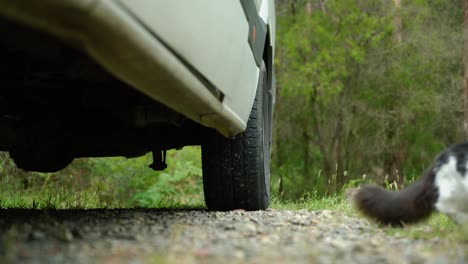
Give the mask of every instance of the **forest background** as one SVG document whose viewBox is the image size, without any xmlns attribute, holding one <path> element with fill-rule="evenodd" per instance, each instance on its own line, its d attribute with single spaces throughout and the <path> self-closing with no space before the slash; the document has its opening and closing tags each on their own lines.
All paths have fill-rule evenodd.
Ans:
<svg viewBox="0 0 468 264">
<path fill-rule="evenodd" d="M 463 1 L 429 0 L 276 0 L 277 17 L 276 56 L 275 60 L 277 87 L 273 146 L 272 151 L 271 186 L 274 199 L 295 201 L 308 198 L 334 195 L 348 188 L 369 181 L 400 187 L 417 178 L 430 164 L 437 153 L 449 145 L 464 140 L 463 122 L 464 118 L 463 97 Z M 27 207 L 35 207 L 40 203 L 62 202 L 55 207 L 110 207 L 191 205 L 196 206 L 203 203 L 200 152 L 199 148 L 190 147 L 168 153 L 169 168 L 163 172 L 154 172 L 146 166 L 152 162 L 149 155 L 137 159 L 109 158 L 76 159 L 69 167 L 57 173 L 32 173 L 18 170 L 6 153 L 0 153 L 0 207 L 12 204 Z"/>
</svg>

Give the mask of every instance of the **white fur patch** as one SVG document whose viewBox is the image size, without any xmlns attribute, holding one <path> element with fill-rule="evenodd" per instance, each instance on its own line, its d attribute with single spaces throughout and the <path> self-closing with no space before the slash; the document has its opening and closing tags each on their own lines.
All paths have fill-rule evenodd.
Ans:
<svg viewBox="0 0 468 264">
<path fill-rule="evenodd" d="M 437 210 L 448 215 L 450 217 L 455 221 L 461 224 L 468 223 L 468 175 L 462 175 L 457 170 L 457 162 L 455 156 L 450 156 L 447 163 L 443 164 L 436 173 L 435 178 L 435 185 L 438 189 L 439 195 L 435 206 Z"/>
</svg>

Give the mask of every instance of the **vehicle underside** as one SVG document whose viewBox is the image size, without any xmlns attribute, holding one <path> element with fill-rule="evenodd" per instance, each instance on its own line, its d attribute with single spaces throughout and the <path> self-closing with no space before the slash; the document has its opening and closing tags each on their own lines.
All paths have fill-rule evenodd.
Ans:
<svg viewBox="0 0 468 264">
<path fill-rule="evenodd" d="M 60 170 L 67 166 L 74 158 L 83 157 L 121 156 L 132 157 L 139 156 L 151 151 L 155 153 L 155 170 L 163 167 L 163 157 L 159 153 L 165 150 L 184 146 L 201 144 L 201 134 L 207 129 L 147 97 L 131 87 L 115 78 L 77 49 L 71 48 L 48 35 L 2 19 L 0 23 L 0 50 L 2 61 L 0 65 L 1 82 L 0 89 L 0 151 L 8 151 L 18 167 L 27 170 L 47 172 Z"/>
</svg>

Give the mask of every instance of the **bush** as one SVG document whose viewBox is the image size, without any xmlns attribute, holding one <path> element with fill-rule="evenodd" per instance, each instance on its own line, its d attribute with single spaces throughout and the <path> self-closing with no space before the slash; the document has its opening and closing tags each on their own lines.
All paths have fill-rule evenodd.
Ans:
<svg viewBox="0 0 468 264">
<path fill-rule="evenodd" d="M 0 207 L 47 208 L 114 208 L 137 207 L 175 207 L 179 206 L 198 207 L 203 206 L 203 194 L 200 151 L 200 147 L 187 147 L 180 151 L 168 151 L 167 156 L 168 168 L 161 172 L 155 172 L 147 166 L 152 162 L 151 153 L 138 158 L 127 159 L 122 157 L 102 158 L 87 158 L 77 159 L 65 169 L 56 173 L 47 173 L 27 172 L 16 168 L 13 162 L 6 153 L 0 153 Z"/>
</svg>

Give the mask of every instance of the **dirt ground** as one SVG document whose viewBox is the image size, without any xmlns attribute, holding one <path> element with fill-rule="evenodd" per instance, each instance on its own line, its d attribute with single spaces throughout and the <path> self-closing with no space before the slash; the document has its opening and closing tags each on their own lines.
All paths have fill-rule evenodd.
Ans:
<svg viewBox="0 0 468 264">
<path fill-rule="evenodd" d="M 377 227 L 362 219 L 352 218 L 335 211 L 306 211 L 272 210 L 249 212 L 240 210 L 228 212 L 210 212 L 202 210 L 131 210 L 127 209 L 111 210 L 31 210 L 9 209 L 0 211 L 0 263 L 222 263 L 415 263 L 466 263 L 466 245 L 454 245 L 435 237 L 424 240 L 417 240 L 396 236 L 389 236 Z"/>
</svg>

